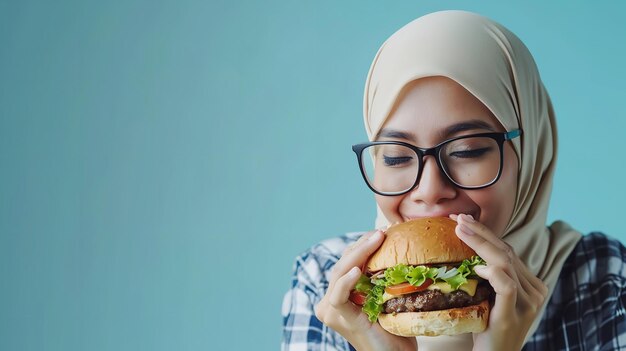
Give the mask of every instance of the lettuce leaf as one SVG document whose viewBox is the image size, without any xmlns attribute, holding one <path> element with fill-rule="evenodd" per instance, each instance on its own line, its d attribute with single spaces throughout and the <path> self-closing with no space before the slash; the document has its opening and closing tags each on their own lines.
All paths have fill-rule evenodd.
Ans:
<svg viewBox="0 0 626 351">
<path fill-rule="evenodd" d="M 478 256 L 474 256 L 469 259 L 465 259 L 458 268 L 454 268 L 449 271 L 448 274 L 443 274 L 446 275 L 438 278 L 444 281 L 450 285 L 453 290 L 457 290 L 463 284 L 467 283 L 467 277 L 470 275 L 476 275 L 474 268 L 477 265 L 483 265 L 487 263 L 484 260 Z"/>
<path fill-rule="evenodd" d="M 400 284 L 407 281 L 407 276 L 410 271 L 410 267 L 403 264 L 399 264 L 395 266 L 387 269 L 386 269 L 384 273 L 385 279 L 387 284 L 384 286 L 395 285 Z"/>
<path fill-rule="evenodd" d="M 362 274 L 361 275 L 355 286 L 355 290 L 362 293 L 369 293 L 369 292 L 374 285 L 372 284 L 370 280 L 366 275 Z"/>
<path fill-rule="evenodd" d="M 375 285 L 370 291 L 367 296 L 365 303 L 362 308 L 362 311 L 366 313 L 368 316 L 369 321 L 373 323 L 377 321 L 378 316 L 383 308 L 383 300 L 384 286 L 380 285 Z"/>
<path fill-rule="evenodd" d="M 406 276 L 407 281 L 412 285 L 417 286 L 421 286 L 426 280 L 430 278 L 434 281 L 439 271 L 437 268 L 430 267 L 424 266 L 417 266 L 412 268 Z"/>
</svg>

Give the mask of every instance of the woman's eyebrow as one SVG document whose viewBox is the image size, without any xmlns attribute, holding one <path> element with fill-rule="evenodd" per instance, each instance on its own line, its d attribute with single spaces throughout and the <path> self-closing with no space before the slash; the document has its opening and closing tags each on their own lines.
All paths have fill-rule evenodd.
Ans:
<svg viewBox="0 0 626 351">
<path fill-rule="evenodd" d="M 492 132 L 497 132 L 491 125 L 481 120 L 475 119 L 451 125 L 442 130 L 440 133 L 441 138 L 446 139 L 460 132 L 471 130 L 481 129 Z"/>
<path fill-rule="evenodd" d="M 441 139 L 446 139 L 458 133 L 465 131 L 479 129 L 493 132 L 497 132 L 491 125 L 484 121 L 475 119 L 451 125 L 441 130 L 439 134 Z M 413 133 L 392 129 L 384 128 L 380 130 L 375 139 L 382 138 L 400 139 L 409 140 L 416 140 L 415 136 Z"/>
<path fill-rule="evenodd" d="M 382 131 L 381 129 L 375 139 L 376 140 L 379 138 L 385 138 L 398 139 L 411 140 L 415 140 L 415 138 L 414 134 L 397 130 L 391 129 L 387 129 L 383 128 Z"/>
</svg>

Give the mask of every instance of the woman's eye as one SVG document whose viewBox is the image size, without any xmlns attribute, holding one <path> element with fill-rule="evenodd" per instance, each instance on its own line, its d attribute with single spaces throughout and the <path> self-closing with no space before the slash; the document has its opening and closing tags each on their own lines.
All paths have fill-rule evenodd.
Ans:
<svg viewBox="0 0 626 351">
<path fill-rule="evenodd" d="M 414 158 L 409 156 L 401 157 L 394 157 L 383 155 L 384 160 L 384 164 L 387 166 L 398 166 L 406 164 L 410 162 L 410 161 Z"/>
<path fill-rule="evenodd" d="M 448 155 L 451 157 L 462 158 L 476 158 L 484 156 L 486 153 L 490 152 L 492 148 L 483 148 L 479 149 L 470 150 L 456 151 L 452 152 Z"/>
</svg>

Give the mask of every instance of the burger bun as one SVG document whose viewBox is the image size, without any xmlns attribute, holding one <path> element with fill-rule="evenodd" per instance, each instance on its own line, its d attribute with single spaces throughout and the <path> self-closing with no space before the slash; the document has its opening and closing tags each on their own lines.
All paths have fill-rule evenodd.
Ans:
<svg viewBox="0 0 626 351">
<path fill-rule="evenodd" d="M 367 271 L 374 272 L 394 266 L 398 264 L 417 265 L 460 262 L 477 254 L 455 235 L 456 221 L 446 217 L 432 217 L 415 219 L 390 226 L 386 232 L 386 238 L 379 248 L 370 258 L 366 266 Z"/>
<path fill-rule="evenodd" d="M 490 308 L 488 300 L 484 300 L 479 304 L 461 308 L 455 308 L 443 310 L 423 312 L 406 312 L 391 314 L 379 314 L 378 321 L 382 328 L 393 334 L 404 337 L 425 336 L 454 335 L 466 333 L 478 333 L 484 331 L 487 327 Z"/>
</svg>

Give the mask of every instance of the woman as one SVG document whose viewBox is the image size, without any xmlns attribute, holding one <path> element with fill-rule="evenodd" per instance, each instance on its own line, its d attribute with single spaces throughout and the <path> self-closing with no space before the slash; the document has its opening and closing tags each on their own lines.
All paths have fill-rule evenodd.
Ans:
<svg viewBox="0 0 626 351">
<path fill-rule="evenodd" d="M 626 322 L 624 315 L 622 287 L 626 286 L 624 246 L 598 232 L 583 237 L 564 222 L 545 225 L 556 159 L 556 126 L 551 103 L 529 51 L 515 35 L 487 18 L 463 11 L 443 11 L 419 18 L 397 31 L 383 44 L 372 63 L 365 87 L 364 106 L 365 125 L 370 141 L 362 162 L 371 162 L 369 149 L 378 147 L 375 141 L 391 141 L 395 147 L 403 150 L 402 157 L 385 157 L 386 164 L 393 166 L 422 158 L 410 173 L 381 173 L 379 161 L 376 175 L 364 173 L 367 185 L 374 191 L 378 209 L 376 228 L 418 217 L 447 216 L 457 220 L 457 236 L 475 250 L 488 264 L 475 271 L 491 284 L 497 294 L 487 329 L 481 333 L 456 336 L 402 338 L 388 333 L 367 318 L 348 298 L 361 273 L 358 268 L 383 241 L 384 232 L 355 233 L 321 242 L 297 258 L 291 290 L 286 294 L 283 305 L 284 326 L 283 350 L 323 349 L 328 350 L 508 350 L 626 349 Z M 407 144 L 433 150 L 417 153 Z"/>
</svg>

